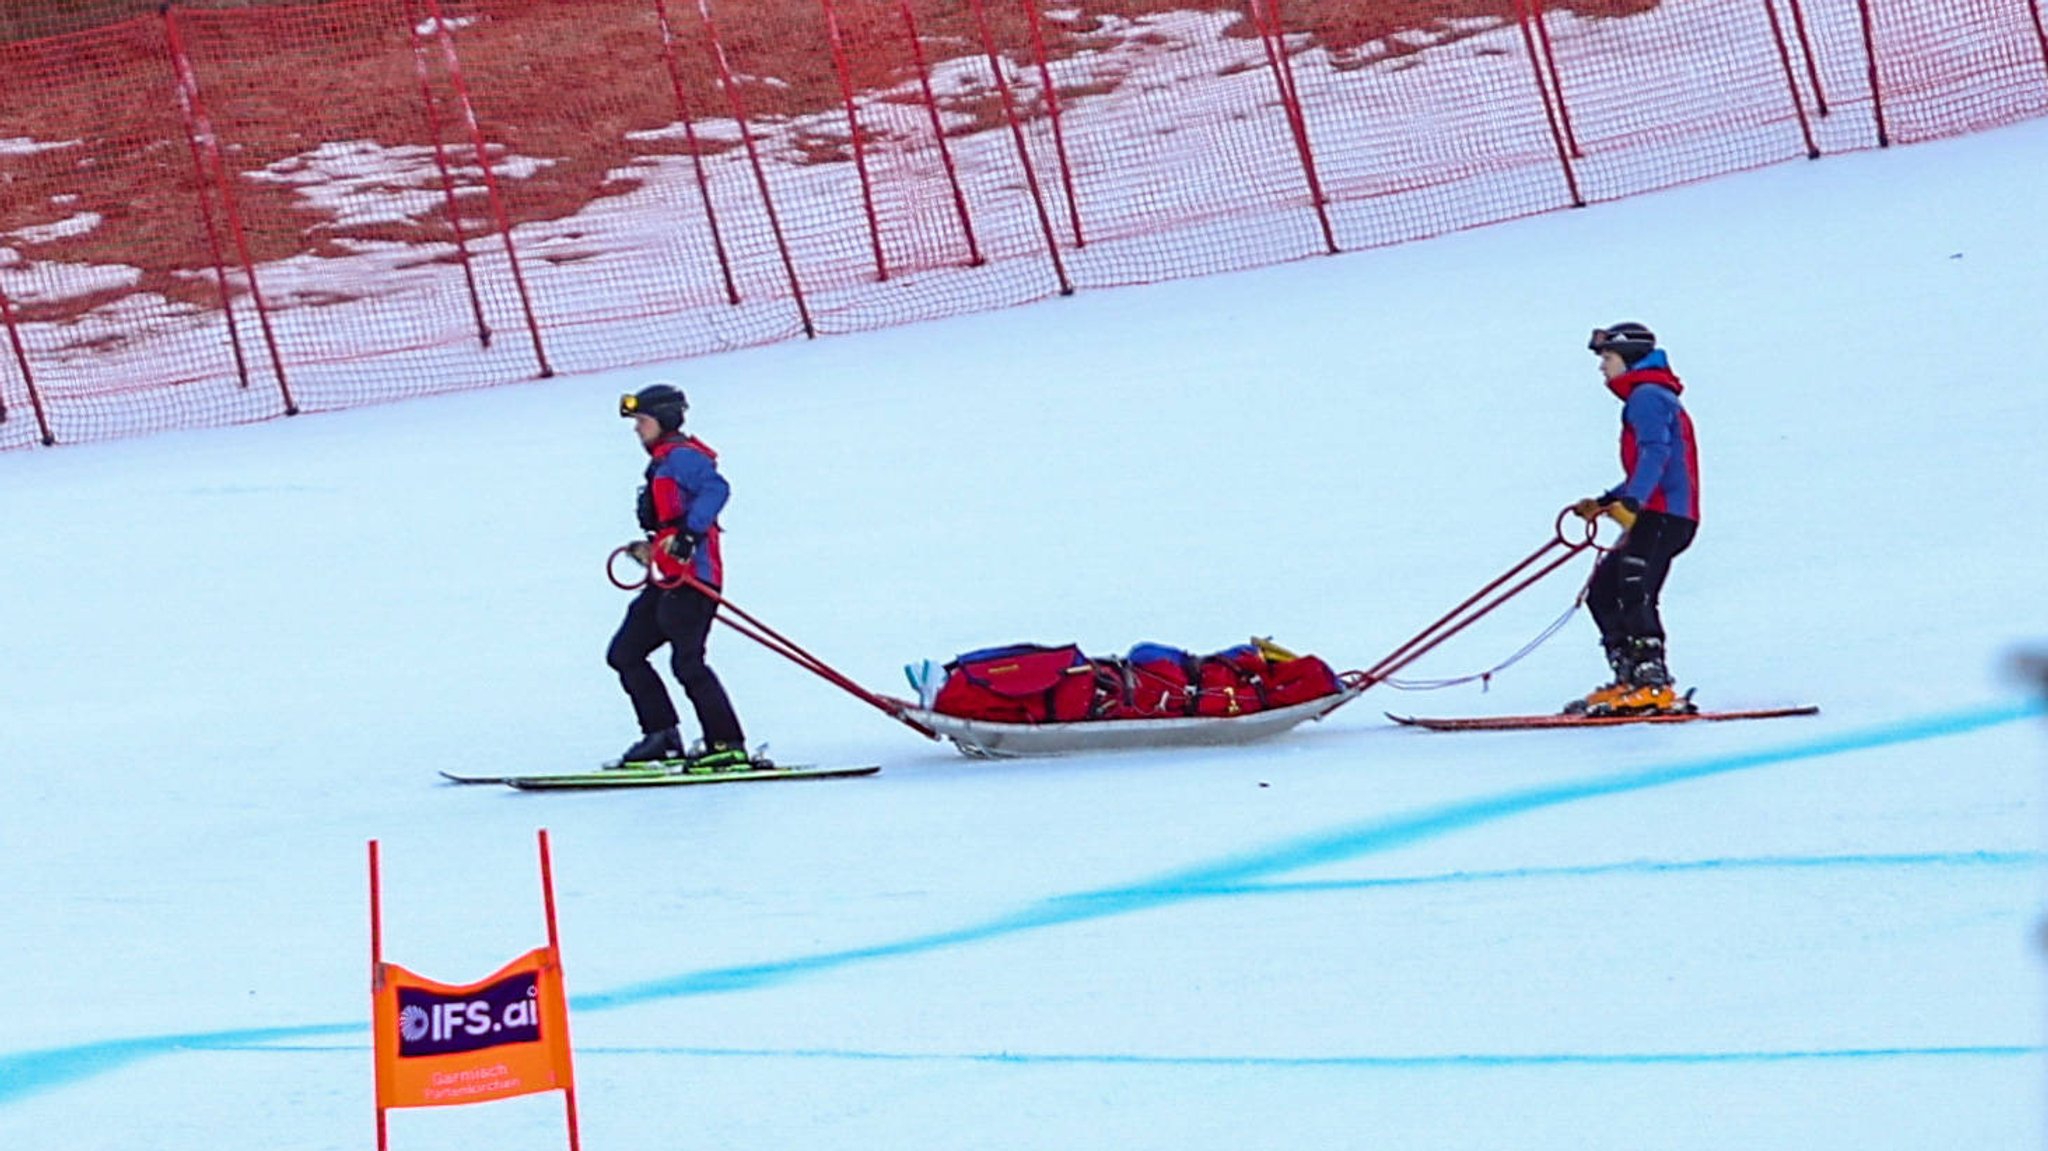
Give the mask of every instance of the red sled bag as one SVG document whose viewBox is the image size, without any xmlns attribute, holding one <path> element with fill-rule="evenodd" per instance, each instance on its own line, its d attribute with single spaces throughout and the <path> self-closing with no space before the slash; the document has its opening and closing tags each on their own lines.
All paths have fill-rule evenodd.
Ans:
<svg viewBox="0 0 2048 1151">
<path fill-rule="evenodd" d="M 1202 658 L 1199 665 L 1195 714 L 1214 717 L 1227 717 L 1264 710 L 1267 705 L 1266 675 L 1268 666 L 1266 658 L 1254 645 L 1240 645 Z"/>
<path fill-rule="evenodd" d="M 1342 690 L 1342 684 L 1334 670 L 1323 660 L 1314 656 L 1301 656 L 1292 658 L 1270 660 L 1266 677 L 1267 703 L 1272 708 L 1287 707 L 1332 695 Z"/>
<path fill-rule="evenodd" d="M 1125 659 L 1101 661 L 1114 667 L 1117 689 L 1098 708 L 1105 719 L 1147 719 L 1193 715 L 1195 697 L 1192 685 L 1197 661 L 1192 654 L 1182 649 L 1155 643 L 1142 643 L 1133 647 Z"/>
<path fill-rule="evenodd" d="M 965 653 L 946 665 L 946 677 L 933 702 L 935 712 L 966 719 L 1008 723 L 1070 722 L 1090 719 L 1095 693 L 1096 668 L 1075 645 L 1052 647 L 1022 644 Z"/>
</svg>

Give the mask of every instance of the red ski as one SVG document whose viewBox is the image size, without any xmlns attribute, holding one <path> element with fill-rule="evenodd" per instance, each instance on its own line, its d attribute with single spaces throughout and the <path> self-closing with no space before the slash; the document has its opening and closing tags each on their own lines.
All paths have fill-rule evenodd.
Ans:
<svg viewBox="0 0 2048 1151">
<path fill-rule="evenodd" d="M 1388 718 L 1399 724 L 1435 731 L 1489 731 L 1616 726 L 1637 724 L 1719 722 L 1815 715 L 1821 710 L 1816 704 L 1782 708 L 1590 716 L 1562 714 L 1451 718 L 1437 718 L 1405 716 L 1388 713 Z"/>
</svg>

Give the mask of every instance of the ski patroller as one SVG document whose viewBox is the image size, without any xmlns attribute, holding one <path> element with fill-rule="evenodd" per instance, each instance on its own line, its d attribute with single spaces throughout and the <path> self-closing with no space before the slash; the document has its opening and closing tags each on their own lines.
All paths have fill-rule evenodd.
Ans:
<svg viewBox="0 0 2048 1151">
<path fill-rule="evenodd" d="M 1434 731 L 1502 731 L 1702 722 L 1726 722 L 1816 715 L 1820 710 L 1817 704 L 1775 708 L 1717 711 L 1688 711 L 1601 715 L 1569 714 L 1546 714 L 1481 717 L 1417 717 L 1387 713 L 1388 718 L 1398 724 Z"/>
<path fill-rule="evenodd" d="M 577 772 L 504 775 L 469 775 L 442 770 L 441 775 L 451 782 L 464 785 L 499 784 L 522 790 L 607 790 L 807 779 L 845 778 L 874 775 L 880 772 L 880 765 L 824 766 L 809 764 L 774 765 L 735 770 L 692 772 L 682 763 L 658 762 Z"/>
</svg>

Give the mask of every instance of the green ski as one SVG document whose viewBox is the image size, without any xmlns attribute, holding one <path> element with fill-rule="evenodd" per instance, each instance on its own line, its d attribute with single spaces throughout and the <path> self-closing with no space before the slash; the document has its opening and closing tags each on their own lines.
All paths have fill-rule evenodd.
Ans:
<svg viewBox="0 0 2048 1151">
<path fill-rule="evenodd" d="M 686 768 L 657 763 L 581 772 L 549 774 L 479 776 L 442 772 L 443 777 L 458 784 L 503 784 L 522 790 L 605 790 L 800 779 L 841 778 L 873 775 L 880 772 L 880 765 L 867 765 L 832 767 L 804 764 L 778 765 L 737 770 L 691 772 Z"/>
</svg>

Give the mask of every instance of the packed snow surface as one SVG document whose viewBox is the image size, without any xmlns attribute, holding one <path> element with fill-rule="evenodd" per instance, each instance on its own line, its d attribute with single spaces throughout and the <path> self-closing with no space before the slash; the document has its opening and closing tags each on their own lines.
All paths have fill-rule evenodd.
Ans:
<svg viewBox="0 0 2048 1151">
<path fill-rule="evenodd" d="M 2048 397 L 2032 364 L 2048 283 L 2048 223 L 2034 198 L 2048 122 L 1945 143 L 1828 159 L 1387 250 L 1050 303 L 916 327 L 255 426 L 0 456 L 6 578 L 0 600 L 0 1145 L 15 1151 L 360 1149 L 372 1139 L 366 840 L 383 849 L 386 958 L 448 983 L 474 980 L 544 939 L 533 839 L 551 832 L 586 1147 L 1215 1149 L 1359 1147 L 1845 1149 L 2040 1145 L 2043 994 L 2036 942 L 2045 725 L 2005 656 L 2048 635 L 2040 513 Z M 933 744 L 727 631 L 711 650 L 752 736 L 788 761 L 883 764 L 871 779 L 549 797 L 440 784 L 438 768 L 577 769 L 617 752 L 635 732 L 602 652 L 626 600 L 602 576 L 607 550 L 630 536 L 642 458 L 614 398 L 658 374 L 680 381 L 736 492 L 725 521 L 731 598 L 874 689 L 899 691 L 901 664 L 1010 640 L 1222 648 L 1254 634 L 1364 667 L 1544 541 L 1560 506 L 1614 484 L 1617 408 L 1583 347 L 1589 327 L 1631 318 L 1658 329 L 1683 380 L 1704 452 L 1704 526 L 1664 597 L 1674 671 L 1712 706 L 1818 702 L 1820 717 L 1749 724 L 1464 736 L 1396 730 L 1378 714 L 1549 711 L 1604 675 L 1586 620 L 1491 683 L 1419 697 L 1377 688 L 1323 723 L 1247 748 L 975 763 Z M 392 1116 L 393 1146 L 561 1147 L 562 1105 L 555 1095 Z M 1498 663 L 1572 603 L 1582 564 L 1531 591 L 1413 670 L 1446 677 Z"/>
</svg>

